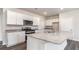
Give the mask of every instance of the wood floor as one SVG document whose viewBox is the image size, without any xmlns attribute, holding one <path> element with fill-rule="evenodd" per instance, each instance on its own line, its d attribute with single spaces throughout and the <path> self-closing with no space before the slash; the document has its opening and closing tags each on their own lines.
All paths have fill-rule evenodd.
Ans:
<svg viewBox="0 0 79 59">
<path fill-rule="evenodd" d="M 26 42 L 22 43 L 11 47 L 2 46 L 4 47 L 0 48 L 0 50 L 26 50 Z"/>
</svg>

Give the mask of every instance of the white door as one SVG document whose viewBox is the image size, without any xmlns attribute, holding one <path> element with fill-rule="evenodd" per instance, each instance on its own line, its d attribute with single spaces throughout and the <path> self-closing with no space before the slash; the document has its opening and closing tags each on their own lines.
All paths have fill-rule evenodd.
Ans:
<svg viewBox="0 0 79 59">
<path fill-rule="evenodd" d="M 7 24 L 17 25 L 16 24 L 16 12 L 8 10 L 7 11 Z"/>
<path fill-rule="evenodd" d="M 19 13 L 17 13 L 17 25 L 23 25 L 23 14 Z"/>
</svg>

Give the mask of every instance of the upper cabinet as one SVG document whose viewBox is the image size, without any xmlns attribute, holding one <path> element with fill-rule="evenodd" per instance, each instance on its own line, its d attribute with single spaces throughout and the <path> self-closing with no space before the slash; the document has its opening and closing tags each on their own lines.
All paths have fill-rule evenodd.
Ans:
<svg viewBox="0 0 79 59">
<path fill-rule="evenodd" d="M 44 22 L 46 22 L 45 25 L 48 26 L 53 26 L 51 25 L 55 22 L 59 22 L 59 19 L 57 18 L 53 19 L 48 19 Z"/>
<path fill-rule="evenodd" d="M 33 25 L 39 25 L 40 19 L 37 17 L 33 17 Z"/>
<path fill-rule="evenodd" d="M 26 20 L 33 21 L 33 25 L 39 25 L 40 23 L 40 18 L 37 16 L 32 15 L 28 14 L 24 14 L 10 10 L 7 10 L 7 17 L 6 15 L 7 20 L 7 24 L 10 25 L 23 25 L 23 20 Z"/>
<path fill-rule="evenodd" d="M 31 15 L 25 14 L 23 16 L 23 20 L 28 20 L 33 21 L 33 17 Z"/>
<path fill-rule="evenodd" d="M 17 23 L 16 18 L 16 12 L 15 12 L 8 10 L 7 11 L 7 24 L 16 25 L 16 21 Z"/>
<path fill-rule="evenodd" d="M 12 25 L 23 25 L 23 15 L 20 13 L 8 10 L 7 11 L 7 24 Z"/>
<path fill-rule="evenodd" d="M 16 16 L 17 24 L 18 25 L 23 25 L 23 14 L 19 13 L 17 13 L 17 18 Z"/>
<path fill-rule="evenodd" d="M 10 25 L 23 25 L 23 14 L 16 12 L 8 10 L 7 11 L 7 24 Z"/>
</svg>

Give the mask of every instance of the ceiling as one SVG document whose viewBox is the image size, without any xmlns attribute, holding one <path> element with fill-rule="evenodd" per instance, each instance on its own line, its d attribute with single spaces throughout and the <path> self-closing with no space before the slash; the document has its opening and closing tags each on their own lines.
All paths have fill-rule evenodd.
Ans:
<svg viewBox="0 0 79 59">
<path fill-rule="evenodd" d="M 79 9 L 79 8 L 63 8 L 62 10 L 59 8 L 20 8 L 20 9 L 34 13 L 44 16 L 52 16 L 57 15 L 62 12 L 65 12 L 77 9 Z"/>
</svg>

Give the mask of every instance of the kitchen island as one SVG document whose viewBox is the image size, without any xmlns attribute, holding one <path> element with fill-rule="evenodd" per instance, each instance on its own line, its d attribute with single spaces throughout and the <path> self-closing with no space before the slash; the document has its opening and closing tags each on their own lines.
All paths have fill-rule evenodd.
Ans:
<svg viewBox="0 0 79 59">
<path fill-rule="evenodd" d="M 70 39 L 72 39 L 72 34 L 68 32 L 59 32 L 55 33 L 39 33 L 31 34 L 27 35 L 27 50 L 64 50 L 65 46 L 67 45 L 67 41 L 65 40 Z"/>
</svg>

